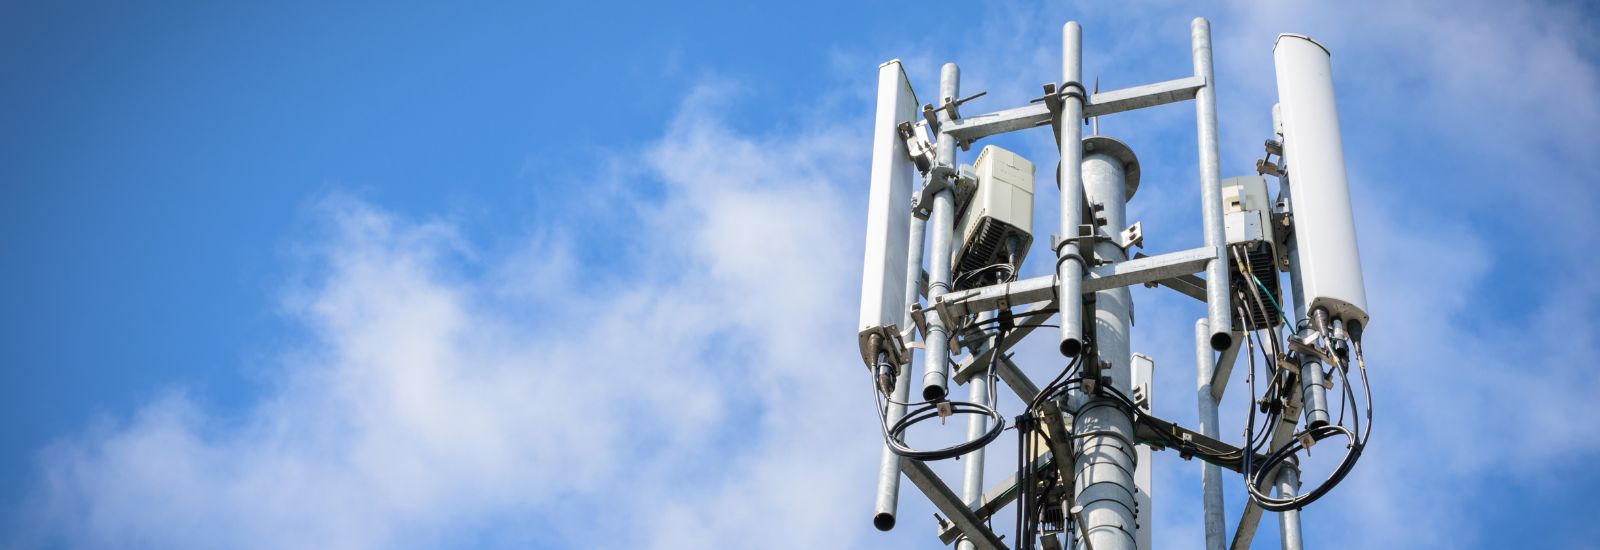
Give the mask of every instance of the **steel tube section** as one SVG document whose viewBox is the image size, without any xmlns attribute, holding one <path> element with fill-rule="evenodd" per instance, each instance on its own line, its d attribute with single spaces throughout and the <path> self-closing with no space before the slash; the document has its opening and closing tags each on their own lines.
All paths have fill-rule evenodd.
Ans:
<svg viewBox="0 0 1600 550">
<path fill-rule="evenodd" d="M 1324 374 L 1321 363 L 1313 356 L 1303 355 L 1299 361 L 1301 389 L 1303 405 L 1303 414 L 1309 428 L 1327 425 L 1330 421 L 1326 394 L 1327 389 L 1324 385 Z"/>
<path fill-rule="evenodd" d="M 1074 466 L 1078 473 L 1074 485 L 1076 503 L 1083 508 L 1085 535 L 1095 550 L 1137 550 L 1136 454 L 1133 422 L 1129 412 L 1112 404 L 1108 398 L 1085 396 L 1086 400 L 1074 419 L 1075 433 L 1085 435 Z M 1117 287 L 1095 293 L 1094 330 L 1095 356 L 1110 367 L 1101 374 L 1110 377 L 1111 386 L 1127 395 L 1133 394 L 1129 335 L 1131 296 L 1127 287 Z M 1126 214 L 1126 183 L 1123 161 L 1095 147 L 1081 162 L 1084 189 L 1087 201 L 1098 208 L 1096 224 L 1106 227 L 1124 227 Z M 1108 240 L 1097 240 L 1094 249 L 1096 261 L 1119 262 L 1126 260 L 1123 248 Z M 1090 140 L 1107 140 L 1100 136 Z"/>
<path fill-rule="evenodd" d="M 1218 252 L 1214 247 L 1199 247 L 1192 249 L 1159 255 L 1133 259 L 1096 267 L 1091 270 L 1093 276 L 1082 282 L 1085 293 L 1138 284 L 1150 283 L 1194 273 L 1206 268 Z"/>
<path fill-rule="evenodd" d="M 882 449 L 873 524 L 878 530 L 887 531 L 895 527 L 900 481 L 901 457 L 893 452 L 886 443 Z M 918 281 L 922 272 L 921 265 L 925 246 L 924 237 L 926 221 L 919 218 L 913 218 L 910 226 L 908 254 L 909 258 L 906 271 L 906 308 L 901 327 L 913 327 L 909 304 L 917 303 Z M 904 416 L 909 398 L 911 377 L 910 361 L 908 356 L 908 361 L 899 367 L 892 400 L 887 405 L 886 417 L 890 426 Z M 914 355 L 914 349 L 908 348 L 905 352 Z"/>
<path fill-rule="evenodd" d="M 957 318 L 974 313 L 1024 305 L 1053 299 L 1055 290 L 1054 276 L 1046 275 L 1022 280 L 985 286 L 946 294 L 940 300 L 938 306 L 942 313 Z"/>
<path fill-rule="evenodd" d="M 966 118 L 952 122 L 946 132 L 962 141 L 971 141 L 994 135 L 1041 126 L 1050 123 L 1051 115 L 1046 105 L 1040 103 Z"/>
<path fill-rule="evenodd" d="M 1214 400 L 1219 402 L 1224 394 L 1230 377 L 1240 351 L 1244 334 L 1235 332 L 1232 345 L 1220 352 L 1217 357 L 1211 380 L 1211 394 Z"/>
<path fill-rule="evenodd" d="M 931 248 L 932 254 L 929 260 L 930 282 L 928 292 L 930 303 L 936 302 L 950 289 L 954 214 L 953 184 L 935 193 L 930 220 Z M 922 395 L 925 400 L 940 400 L 946 397 L 949 365 L 948 334 L 944 319 L 932 315 L 928 321 L 928 331 L 926 338 L 925 372 L 923 376 Z M 952 174 L 957 161 L 955 139 L 942 131 L 936 146 L 936 168 L 943 168 L 943 174 Z M 959 96 L 959 69 L 954 63 L 947 63 L 941 68 L 939 102 L 950 102 Z M 937 115 L 941 122 L 949 122 L 949 108 Z"/>
<path fill-rule="evenodd" d="M 1233 342 L 1228 286 L 1227 255 L 1222 248 L 1225 243 L 1224 224 L 1221 196 L 1219 151 L 1214 76 L 1209 22 L 1204 18 L 1194 18 L 1191 27 L 1192 51 L 1195 76 L 1204 80 L 1205 86 L 1196 92 L 1196 105 L 1202 216 L 1205 246 L 1217 248 L 1217 258 L 1206 269 L 1208 320 L 1211 331 L 1210 344 L 1214 350 L 1226 350 Z"/>
<path fill-rule="evenodd" d="M 1212 358 L 1214 353 L 1209 344 L 1210 331 L 1207 319 L 1201 317 L 1195 325 L 1198 415 L 1201 434 L 1215 439 L 1220 437 L 1218 402 L 1212 391 L 1214 363 Z M 1221 470 L 1220 466 L 1202 461 L 1202 490 L 1203 518 L 1205 534 L 1205 549 L 1210 550 L 1223 550 L 1225 546 L 1225 513 Z"/>
<path fill-rule="evenodd" d="M 1005 546 L 1001 541 L 968 506 L 964 505 L 954 492 L 948 487 L 926 463 L 918 460 L 902 460 L 902 467 L 905 474 L 929 499 L 939 511 L 949 518 L 952 523 L 980 550 L 1005 550 Z"/>
<path fill-rule="evenodd" d="M 885 442 L 881 455 L 873 525 L 881 531 L 890 531 L 896 525 L 900 481 L 901 457 L 892 451 Z M 905 414 L 906 406 L 900 403 L 906 403 L 910 392 L 911 378 L 908 365 L 903 365 L 895 382 L 893 402 L 888 403 L 887 422 L 891 425 L 899 421 Z"/>
<path fill-rule="evenodd" d="M 1083 186 L 1081 170 L 1083 105 L 1084 88 L 1081 83 L 1081 28 L 1077 22 L 1067 22 L 1062 29 L 1062 99 L 1060 109 L 1058 142 L 1060 149 L 1060 162 L 1058 166 L 1060 240 L 1055 244 L 1058 305 L 1061 312 L 1059 350 L 1064 356 L 1073 357 L 1082 352 L 1084 337 L 1082 287 L 1085 264 L 1074 241 L 1082 221 Z"/>
<path fill-rule="evenodd" d="M 1193 99 L 1197 91 L 1204 86 L 1204 80 L 1192 76 L 1178 79 L 1092 94 L 1084 107 L 1083 117 L 1101 116 Z M 948 132 L 959 140 L 968 142 L 994 135 L 1038 127 L 1049 123 L 1052 118 L 1047 106 L 1042 103 L 969 117 L 953 122 Z"/>
<path fill-rule="evenodd" d="M 1303 543 L 1300 516 L 1299 510 L 1289 510 L 1279 513 L 1279 526 L 1281 547 L 1285 550 L 1303 550 Z M 1297 466 L 1291 462 L 1280 469 L 1276 481 L 1278 497 L 1283 498 L 1291 498 L 1296 496 L 1299 486 Z"/>
<path fill-rule="evenodd" d="M 1206 81 L 1196 76 L 1092 94 L 1084 112 L 1084 117 L 1095 117 L 1177 102 L 1194 98 L 1199 90 L 1205 87 Z"/>
<path fill-rule="evenodd" d="M 1206 289 L 1204 280 L 1193 275 L 1183 275 L 1178 277 L 1153 282 L 1158 285 L 1166 287 L 1186 296 L 1193 298 L 1201 302 L 1205 302 L 1206 298 Z"/>
<path fill-rule="evenodd" d="M 1199 247 L 1193 249 L 1153 256 L 1145 256 L 1122 262 L 1094 267 L 1080 285 L 1083 295 L 1118 287 L 1157 282 L 1204 270 L 1216 255 L 1215 248 Z M 1056 284 L 1054 275 L 1046 275 L 1017 281 L 992 285 L 945 294 L 939 301 L 939 310 L 953 319 L 977 312 L 1040 302 L 1053 298 Z"/>
<path fill-rule="evenodd" d="M 964 462 L 962 497 L 969 507 L 976 508 L 981 505 L 983 496 L 983 472 L 985 457 L 985 448 L 979 448 L 961 457 Z M 988 381 L 985 376 L 976 376 L 968 382 L 968 402 L 984 404 L 990 400 Z M 967 439 L 971 441 L 981 438 L 989 430 L 988 417 L 981 414 L 968 414 Z M 994 311 L 987 311 L 979 314 L 978 319 L 980 326 L 988 326 L 980 324 L 998 317 Z M 975 547 L 971 541 L 964 537 L 956 545 L 957 550 L 971 550 Z"/>
</svg>

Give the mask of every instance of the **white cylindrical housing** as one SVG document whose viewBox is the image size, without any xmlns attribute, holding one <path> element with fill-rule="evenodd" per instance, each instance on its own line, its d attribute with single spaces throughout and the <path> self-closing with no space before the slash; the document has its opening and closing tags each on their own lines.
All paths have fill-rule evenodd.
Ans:
<svg viewBox="0 0 1600 550">
<path fill-rule="evenodd" d="M 1307 37 L 1293 34 L 1279 35 L 1274 48 L 1275 66 L 1283 132 L 1283 156 L 1288 168 L 1295 241 L 1298 249 L 1303 288 L 1310 310 L 1326 309 L 1332 318 L 1367 324 L 1366 300 L 1334 94 L 1329 53 L 1324 47 Z"/>
</svg>

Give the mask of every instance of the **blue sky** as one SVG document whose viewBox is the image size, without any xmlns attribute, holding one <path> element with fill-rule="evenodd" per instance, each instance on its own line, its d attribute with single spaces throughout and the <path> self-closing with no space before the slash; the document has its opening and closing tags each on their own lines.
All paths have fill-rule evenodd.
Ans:
<svg viewBox="0 0 1600 550">
<path fill-rule="evenodd" d="M 1299 2 L 1147 3 L 1124 9 L 1098 5 L 821 3 L 772 4 L 330 5 L 0 5 L 0 251 L 0 370 L 0 544 L 19 547 L 931 547 L 931 509 L 907 486 L 899 529 L 879 534 L 868 525 L 878 451 L 869 394 L 853 350 L 871 105 L 877 63 L 901 57 L 925 97 L 945 60 L 963 65 L 963 90 L 991 92 L 965 113 L 1017 106 L 1059 75 L 1059 25 L 1072 18 L 1084 23 L 1087 71 L 1109 89 L 1187 75 L 1189 18 L 1213 19 L 1225 176 L 1248 172 L 1269 129 L 1272 36 L 1307 33 L 1331 48 L 1373 318 L 1368 338 L 1377 402 L 1375 440 L 1351 479 L 1305 513 L 1308 542 L 1320 547 L 1589 547 L 1600 531 L 1589 519 L 1600 434 L 1585 405 L 1600 389 L 1588 362 L 1600 349 L 1596 208 L 1600 114 L 1600 18 L 1585 4 L 1465 2 L 1326 5 Z M 1129 208 L 1154 252 L 1198 245 L 1191 106 L 1107 117 L 1101 127 L 1140 154 L 1145 182 Z M 1157 358 L 1157 413 L 1193 425 L 1191 327 L 1200 309 L 1161 290 L 1136 289 L 1135 349 Z M 1156 539 L 1163 548 L 1199 548 L 1198 465 L 1157 454 Z M 1035 131 L 995 141 L 1038 161 L 1050 157 L 1050 136 Z M 1060 367 L 1045 345 L 1018 354 L 1037 379 Z M 1224 402 L 1223 426 L 1242 426 L 1243 391 Z M 1036 220 L 1054 220 L 1053 195 L 1043 191 Z M 1238 515 L 1243 491 L 1228 487 L 1229 516 Z M 1257 539 L 1275 540 L 1272 520 Z"/>
</svg>

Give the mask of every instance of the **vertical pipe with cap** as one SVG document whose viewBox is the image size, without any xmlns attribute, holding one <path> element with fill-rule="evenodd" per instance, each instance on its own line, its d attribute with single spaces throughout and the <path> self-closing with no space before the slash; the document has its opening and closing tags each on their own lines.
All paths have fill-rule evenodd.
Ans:
<svg viewBox="0 0 1600 550">
<path fill-rule="evenodd" d="M 936 146 L 936 160 L 934 170 L 943 178 L 945 187 L 935 194 L 929 224 L 931 241 L 929 261 L 930 280 L 928 294 L 930 306 L 950 290 L 954 214 L 954 176 L 957 159 L 955 138 L 948 133 L 940 132 Z M 925 400 L 935 401 L 946 398 L 949 366 L 949 339 L 947 320 L 929 314 L 922 394 Z M 941 69 L 939 101 L 950 108 L 941 111 L 937 116 L 942 129 L 948 128 L 953 108 L 951 104 L 959 94 L 960 69 L 953 63 L 945 63 Z"/>
<path fill-rule="evenodd" d="M 882 449 L 873 524 L 878 530 L 887 531 L 895 527 L 900 481 L 901 457 L 893 452 L 886 443 Z M 906 311 L 900 327 L 912 327 L 914 322 L 910 314 L 910 305 L 918 303 L 918 287 L 922 271 L 921 267 L 925 245 L 924 238 L 926 219 L 913 217 L 911 221 L 908 252 L 909 257 L 906 276 Z M 908 347 L 906 351 L 908 357 L 905 365 L 899 366 L 892 399 L 887 405 L 887 424 L 892 425 L 902 419 L 906 410 L 904 403 L 909 401 L 910 381 L 910 355 L 915 351 Z"/>
<path fill-rule="evenodd" d="M 1195 18 L 1191 25 L 1192 52 L 1195 75 L 1203 79 L 1205 85 L 1196 92 L 1197 125 L 1204 245 L 1217 249 L 1218 257 L 1209 263 L 1206 269 L 1206 300 L 1208 307 L 1208 321 L 1211 331 L 1210 344 L 1214 350 L 1223 350 L 1232 346 L 1232 333 L 1225 233 L 1221 193 L 1219 152 L 1214 77 L 1209 22 L 1204 18 Z"/>
<path fill-rule="evenodd" d="M 1082 125 L 1085 90 L 1082 85 L 1081 28 L 1076 21 L 1065 23 L 1062 32 L 1062 60 L 1061 108 L 1057 135 L 1060 148 L 1060 162 L 1058 166 L 1060 237 L 1056 245 L 1057 298 L 1060 311 L 1060 331 L 1059 350 L 1064 356 L 1073 357 L 1082 352 L 1084 341 L 1082 283 L 1085 266 L 1075 240 L 1082 222 L 1083 186 L 1081 169 L 1082 153 Z"/>
</svg>

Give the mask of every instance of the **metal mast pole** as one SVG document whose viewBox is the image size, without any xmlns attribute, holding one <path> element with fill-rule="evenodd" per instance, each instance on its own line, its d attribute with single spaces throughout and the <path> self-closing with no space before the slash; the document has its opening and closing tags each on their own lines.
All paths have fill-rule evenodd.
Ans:
<svg viewBox="0 0 1600 550">
<path fill-rule="evenodd" d="M 888 531 L 895 526 L 901 475 L 901 457 L 893 452 L 885 442 L 882 452 L 875 510 L 873 522 L 875 527 L 882 531 Z M 908 252 L 909 256 L 906 277 L 906 310 L 901 327 L 914 327 L 909 305 L 917 303 L 924 247 L 926 219 L 913 217 L 911 221 Z M 887 423 L 892 426 L 904 416 L 909 398 L 913 349 L 908 348 L 905 364 L 897 366 L 897 374 L 892 401 L 887 404 Z"/>
<path fill-rule="evenodd" d="M 1242 472 L 1252 484 L 1230 546 L 1248 549 L 1265 509 L 1278 510 L 1283 547 L 1301 549 L 1301 508 L 1332 488 L 1322 484 L 1300 498 L 1298 459 L 1315 441 L 1293 441 L 1297 432 L 1316 437 L 1353 428 L 1326 425 L 1331 380 L 1320 361 L 1339 362 L 1347 346 L 1360 359 L 1359 337 L 1368 317 L 1325 48 L 1300 35 L 1281 35 L 1274 50 L 1283 118 L 1274 112 L 1279 142 L 1270 142 L 1256 172 L 1280 176 L 1279 205 L 1269 213 L 1261 177 L 1221 181 L 1211 29 L 1204 17 L 1191 21 L 1192 75 L 1090 95 L 1083 84 L 1081 25 L 1070 21 L 1062 27 L 1061 81 L 1028 105 L 962 117 L 959 68 L 951 62 L 941 66 L 938 99 L 921 108 L 897 60 L 880 65 L 858 345 L 878 385 L 887 441 L 881 460 L 874 523 L 882 531 L 894 527 L 902 473 L 940 510 L 938 539 L 961 550 L 1006 548 L 992 524 L 996 514 L 1015 504 L 1019 521 L 1016 545 L 1058 547 L 1064 530 L 1071 547 L 1095 550 L 1149 550 L 1151 451 L 1170 447 L 1184 458 L 1201 457 L 1206 549 L 1221 550 L 1226 536 L 1222 468 Z M 1083 137 L 1087 119 L 1194 99 L 1204 246 L 1129 259 L 1130 248 L 1143 240 L 1139 226 L 1128 227 L 1126 207 L 1140 179 L 1137 160 L 1125 144 L 1104 136 Z M 1253 453 L 1262 442 L 1250 436 L 1241 449 L 1221 440 L 1218 406 L 1244 339 L 1262 318 L 1235 320 L 1230 286 L 1239 274 L 1277 298 L 1285 266 L 1294 295 L 1289 360 L 1273 344 L 1262 352 L 1276 377 L 1288 361 L 1299 363 L 1299 381 L 1275 378 L 1269 404 L 1282 407 L 1269 434 L 1268 455 Z M 1156 417 L 1151 412 L 1153 361 L 1131 353 L 1132 285 L 1162 286 L 1207 303 L 1206 315 L 1195 322 L 1198 432 Z M 956 148 L 992 136 L 1048 125 L 1058 143 L 1059 232 L 1051 242 L 1055 264 L 1051 273 L 1025 279 L 982 280 L 956 291 L 953 283 L 980 265 L 1019 264 L 1034 234 L 1034 164 L 997 146 L 988 146 L 970 175 L 959 175 Z M 994 374 L 1028 405 L 1019 420 L 1021 451 L 1032 449 L 1033 428 L 1048 433 L 1049 455 L 1019 452 L 1016 475 L 984 490 L 985 451 L 1006 424 L 994 406 Z M 1044 390 L 1032 382 L 1005 354 L 1053 314 L 1059 314 L 1058 350 L 1069 362 Z M 967 442 L 944 448 L 914 449 L 902 440 L 911 423 L 968 413 Z M 927 461 L 967 458 L 959 492 L 931 468 Z M 1018 305 L 1031 307 L 1002 339 L 980 328 Z M 1337 483 L 1360 456 L 1368 432 L 1361 433 L 1326 484 Z M 1255 247 L 1235 273 L 1228 240 Z M 949 401 L 951 376 L 968 387 L 968 402 Z M 957 183 L 972 205 L 956 220 Z M 922 402 L 910 408 L 914 373 L 920 374 Z M 1284 336 L 1274 322 L 1265 327 L 1276 345 Z M 917 171 L 926 179 L 913 201 L 911 193 Z M 950 355 L 957 342 L 968 351 L 958 363 Z M 920 346 L 924 357 L 919 370 L 910 353 Z M 920 331 L 924 345 L 904 345 Z M 1225 189 L 1233 211 L 1223 215 Z M 1299 432 L 1301 407 L 1309 431 Z M 1365 375 L 1359 380 L 1371 410 Z"/>
<path fill-rule="evenodd" d="M 1303 550 L 1303 545 L 1299 510 L 1289 510 L 1279 513 L 1280 541 L 1282 550 Z M 1299 484 L 1297 464 L 1293 461 L 1287 461 L 1280 467 L 1276 480 L 1277 493 L 1280 498 L 1287 498 L 1295 496 L 1299 488 Z"/>
<path fill-rule="evenodd" d="M 1136 457 L 1132 419 L 1129 413 L 1109 398 L 1085 395 L 1074 419 L 1075 433 L 1085 437 L 1076 460 L 1075 500 L 1083 509 L 1081 513 L 1087 537 L 1095 550 L 1135 550 L 1137 546 L 1135 533 L 1137 522 L 1134 472 Z M 1115 148 L 1127 149 L 1120 142 L 1104 137 L 1095 137 L 1079 144 L 1087 153 L 1081 165 L 1085 195 L 1095 212 L 1096 234 L 1109 230 L 1113 234 L 1126 225 L 1125 204 L 1130 190 L 1126 178 L 1124 155 L 1111 154 Z M 1109 376 L 1111 388 L 1132 396 L 1129 335 L 1131 295 L 1125 286 L 1094 293 L 1094 352 L 1087 357 L 1096 358 L 1109 367 L 1100 371 L 1100 376 Z M 1094 249 L 1096 262 L 1125 262 L 1125 252 L 1115 239 L 1096 239 Z"/>
<path fill-rule="evenodd" d="M 1213 394 L 1213 381 L 1215 366 L 1213 350 L 1209 346 L 1210 331 L 1208 322 L 1204 317 L 1196 321 L 1195 335 L 1197 362 L 1197 394 L 1200 431 L 1204 436 L 1220 440 L 1218 401 Z M 1202 462 L 1202 497 L 1205 534 L 1205 547 L 1209 550 L 1223 550 L 1225 546 L 1225 515 L 1221 467 L 1209 462 Z"/>
<path fill-rule="evenodd" d="M 956 164 L 956 139 L 945 131 L 949 128 L 959 91 L 960 69 L 953 63 L 945 63 L 941 69 L 939 100 L 945 108 L 936 116 L 941 128 L 936 145 L 935 168 L 929 173 L 936 178 L 947 178 L 942 182 L 929 181 L 929 185 L 944 185 L 934 196 L 930 219 L 931 249 L 928 296 L 930 304 L 935 302 L 950 289 L 954 210 L 953 176 Z M 949 335 L 945 320 L 936 315 L 930 315 L 927 324 L 925 366 L 922 395 L 928 401 L 946 398 L 949 364 Z"/>
<path fill-rule="evenodd" d="M 981 503 L 984 494 L 983 473 L 985 458 L 985 448 L 980 448 L 962 457 L 965 463 L 962 493 L 962 500 L 971 508 Z M 980 374 L 969 379 L 967 383 L 969 388 L 968 401 L 972 403 L 987 403 L 990 399 L 987 376 Z M 975 440 L 980 438 L 989 430 L 988 417 L 980 414 L 969 415 L 967 434 L 967 440 Z M 978 316 L 979 326 L 986 326 L 982 323 L 996 318 L 998 314 L 987 310 Z M 963 537 L 956 545 L 957 550 L 974 550 L 976 546 L 969 540 Z"/>
<path fill-rule="evenodd" d="M 1211 348 L 1223 351 L 1232 345 L 1231 307 L 1228 292 L 1228 259 L 1224 247 L 1226 240 L 1221 196 L 1220 167 L 1214 77 L 1209 22 L 1204 18 L 1195 18 L 1191 25 L 1192 53 L 1195 76 L 1203 79 L 1205 85 L 1195 93 L 1200 174 L 1201 178 L 1201 205 L 1205 246 L 1216 248 L 1218 256 L 1206 269 L 1206 300 L 1208 307 L 1208 321 L 1212 334 L 1210 338 Z"/>
<path fill-rule="evenodd" d="M 1059 349 L 1064 356 L 1077 356 L 1083 348 L 1082 282 L 1085 266 L 1074 240 L 1078 233 L 1082 218 L 1083 185 L 1081 172 L 1083 107 L 1085 96 L 1081 80 L 1081 28 L 1076 21 L 1065 23 L 1062 32 L 1063 57 L 1060 112 L 1057 126 L 1060 157 L 1058 168 L 1060 240 L 1054 244 L 1057 258 L 1057 293 L 1060 323 Z"/>
</svg>

